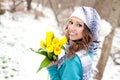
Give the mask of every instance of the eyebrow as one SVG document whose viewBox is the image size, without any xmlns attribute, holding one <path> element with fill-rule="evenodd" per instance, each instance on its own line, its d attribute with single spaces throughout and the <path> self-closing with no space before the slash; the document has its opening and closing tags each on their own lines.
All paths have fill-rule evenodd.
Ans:
<svg viewBox="0 0 120 80">
<path fill-rule="evenodd" d="M 76 23 L 82 24 L 82 22 L 76 21 Z M 67 21 L 73 21 L 71 18 Z M 84 23 L 83 22 L 83 24 L 84 24 Z"/>
</svg>

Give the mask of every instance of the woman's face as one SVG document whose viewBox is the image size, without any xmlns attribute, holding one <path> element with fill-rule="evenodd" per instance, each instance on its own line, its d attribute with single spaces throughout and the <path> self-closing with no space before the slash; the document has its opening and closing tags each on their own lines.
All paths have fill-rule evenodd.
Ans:
<svg viewBox="0 0 120 80">
<path fill-rule="evenodd" d="M 71 17 L 68 23 L 68 31 L 69 35 L 68 33 L 69 36 L 68 36 L 70 40 L 78 40 L 82 38 L 83 37 L 84 23 L 83 21 L 76 17 Z"/>
</svg>

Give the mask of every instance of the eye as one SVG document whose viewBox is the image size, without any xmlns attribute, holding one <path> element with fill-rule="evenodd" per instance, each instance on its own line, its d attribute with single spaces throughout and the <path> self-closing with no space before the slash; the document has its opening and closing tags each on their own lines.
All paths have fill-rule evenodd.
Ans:
<svg viewBox="0 0 120 80">
<path fill-rule="evenodd" d="M 79 24 L 78 23 L 79 27 L 83 27 L 81 26 L 83 25 Z"/>
<path fill-rule="evenodd" d="M 79 23 L 77 25 L 78 27 L 82 27 L 83 25 Z"/>
<path fill-rule="evenodd" d="M 73 24 L 73 22 L 71 21 L 69 21 L 69 24 Z"/>
</svg>

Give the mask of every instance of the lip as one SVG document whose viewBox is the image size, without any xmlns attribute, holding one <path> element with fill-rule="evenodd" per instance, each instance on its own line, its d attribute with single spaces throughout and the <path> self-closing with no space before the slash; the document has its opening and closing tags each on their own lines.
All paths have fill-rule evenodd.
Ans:
<svg viewBox="0 0 120 80">
<path fill-rule="evenodd" d="M 73 36 L 77 35 L 77 33 L 71 33 L 68 35 Z"/>
</svg>

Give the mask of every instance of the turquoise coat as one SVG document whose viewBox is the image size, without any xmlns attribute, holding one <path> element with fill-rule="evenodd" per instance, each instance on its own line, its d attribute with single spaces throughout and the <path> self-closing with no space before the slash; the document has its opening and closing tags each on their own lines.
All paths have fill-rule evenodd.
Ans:
<svg viewBox="0 0 120 80">
<path fill-rule="evenodd" d="M 77 55 L 74 57 L 69 59 L 67 58 L 59 69 L 58 71 L 57 65 L 51 66 L 47 68 L 48 71 L 50 75 L 51 80 L 82 80 L 82 75 L 83 77 L 82 73 L 83 73 L 82 69 L 82 65 L 80 60 L 78 56 Z M 92 52 L 88 52 L 89 56 L 92 58 L 93 57 L 93 53 Z"/>
</svg>

